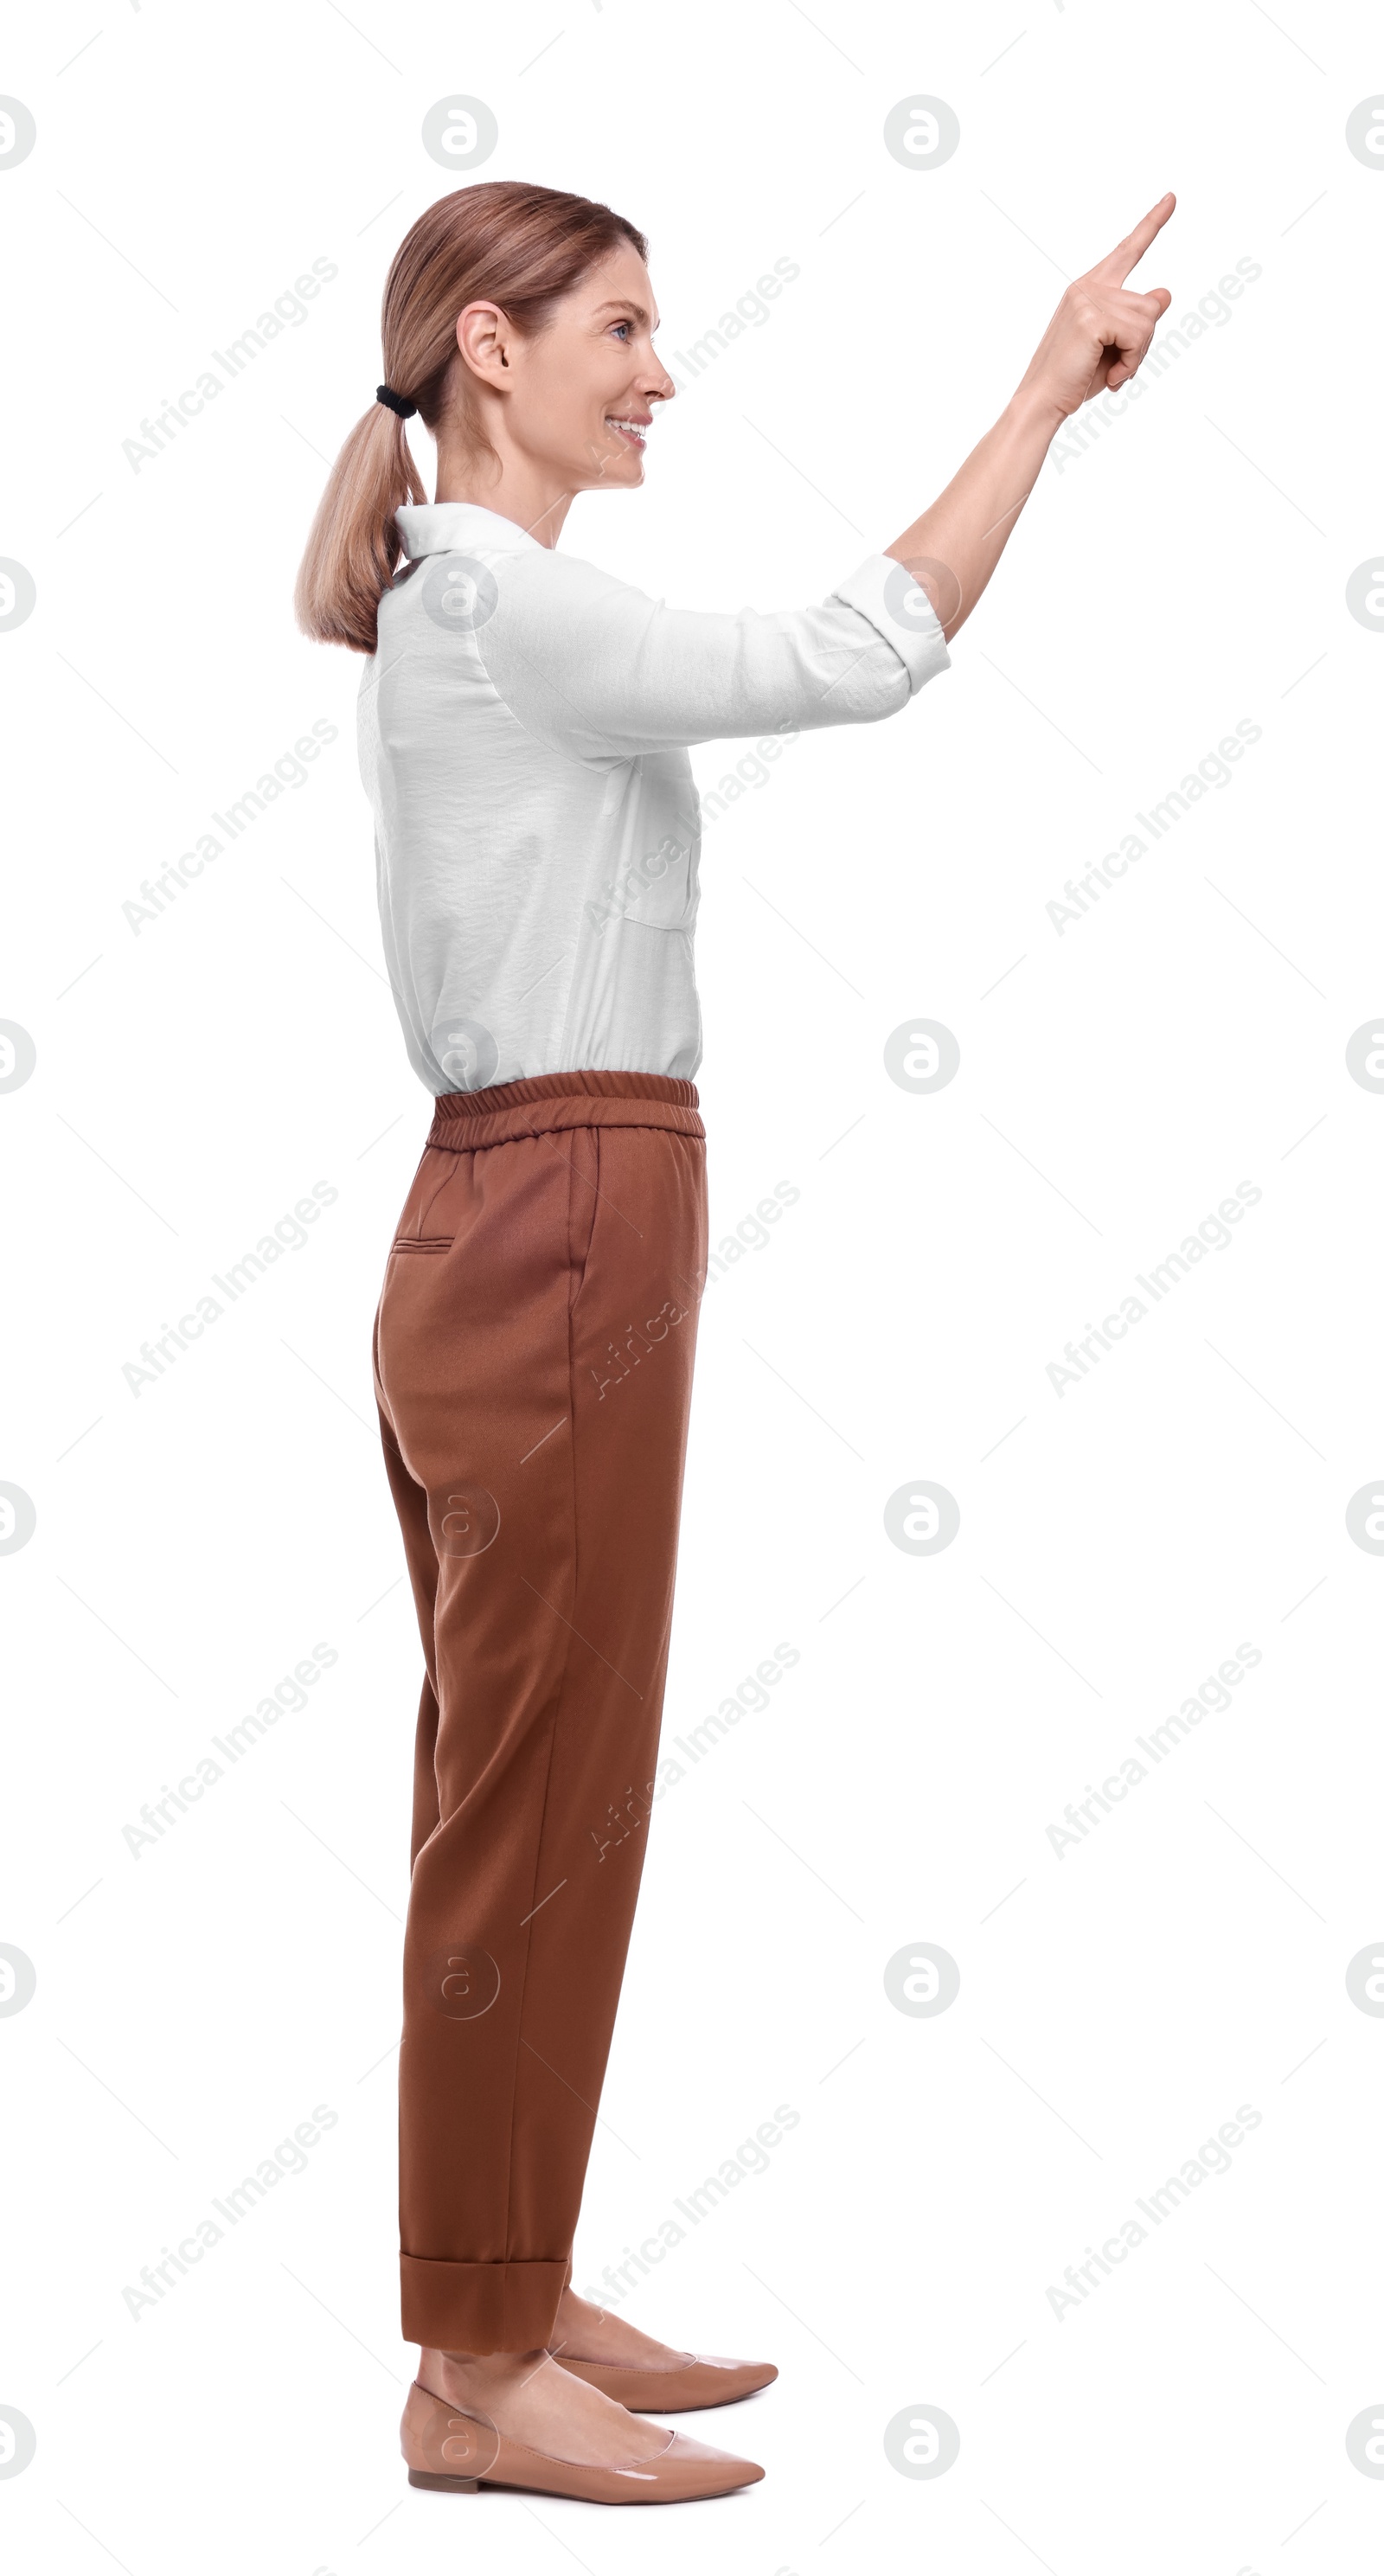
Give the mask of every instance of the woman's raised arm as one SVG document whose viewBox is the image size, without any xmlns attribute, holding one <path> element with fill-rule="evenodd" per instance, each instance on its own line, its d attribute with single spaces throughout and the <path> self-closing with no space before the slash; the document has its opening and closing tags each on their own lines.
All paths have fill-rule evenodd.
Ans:
<svg viewBox="0 0 1384 2576">
<path fill-rule="evenodd" d="M 1064 419 L 1102 390 L 1116 389 L 1134 375 L 1172 298 L 1165 288 L 1131 292 L 1124 283 L 1175 209 L 1172 193 L 1164 197 L 1103 260 L 1069 285 L 1012 400 L 936 501 L 884 551 L 909 568 L 931 601 L 948 641 L 963 624 L 983 592 L 1035 481 L 1053 437 Z"/>
</svg>

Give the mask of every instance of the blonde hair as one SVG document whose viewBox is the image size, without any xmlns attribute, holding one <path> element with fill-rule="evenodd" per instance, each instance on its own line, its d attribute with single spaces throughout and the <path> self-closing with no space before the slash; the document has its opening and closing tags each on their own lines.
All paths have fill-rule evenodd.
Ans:
<svg viewBox="0 0 1384 2576">
<path fill-rule="evenodd" d="M 430 432 L 458 405 L 470 444 L 488 450 L 488 444 L 467 414 L 464 367 L 455 337 L 457 316 L 471 301 L 492 301 L 525 334 L 543 330 L 554 305 L 606 256 L 627 242 L 646 258 L 647 239 L 606 205 L 573 194 L 519 182 L 489 182 L 455 192 L 430 206 L 407 233 L 391 264 L 383 295 L 381 333 L 385 385 L 413 404 Z M 294 592 L 298 625 L 308 636 L 368 654 L 376 650 L 378 604 L 394 577 L 401 551 L 394 511 L 427 498 L 407 442 L 404 420 L 377 399 L 356 424 L 338 454 L 312 526 Z"/>
</svg>

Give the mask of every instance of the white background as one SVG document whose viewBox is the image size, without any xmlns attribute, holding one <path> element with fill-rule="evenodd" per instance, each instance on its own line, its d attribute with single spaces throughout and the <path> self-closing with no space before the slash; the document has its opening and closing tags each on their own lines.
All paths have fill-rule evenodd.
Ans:
<svg viewBox="0 0 1384 2576">
<path fill-rule="evenodd" d="M 34 614 L 2 635 L 11 857 L 2 1013 L 33 1034 L 36 1072 L 0 1101 L 12 1236 L 4 1477 L 34 1498 L 36 1534 L 0 1564 L 10 1642 L 1 1935 L 35 1963 L 37 1994 L 0 2028 L 12 2106 L 0 2399 L 35 2426 L 36 2458 L 0 2490 L 18 2569 L 375 2571 L 723 2565 L 741 2576 L 930 2565 L 985 2576 L 1378 2568 L 1384 2488 L 1347 2458 L 1346 2426 L 1384 2401 L 1378 2213 L 1381 2023 L 1349 2000 L 1346 1964 L 1380 1936 L 1379 1558 L 1351 1542 L 1346 1504 L 1384 1465 L 1378 1357 L 1380 1099 L 1348 1075 L 1346 1041 L 1381 1004 L 1376 692 L 1384 640 L 1347 611 L 1346 581 L 1379 542 L 1377 280 L 1384 177 L 1346 149 L 1346 117 L 1382 80 L 1377 25 L 1364 9 L 1001 0 L 968 9 L 554 1 L 498 12 L 305 0 L 215 12 L 89 0 L 25 14 L 0 80 L 37 118 L 36 149 L 1 178 L 12 365 L 1 547 L 38 585 Z M 418 1644 L 370 1406 L 369 1331 L 388 1241 L 428 1121 L 379 966 L 368 817 L 353 765 L 355 660 L 295 634 L 290 587 L 328 461 L 379 380 L 378 298 L 395 243 L 452 178 L 422 150 L 421 120 L 450 87 L 491 104 L 501 140 L 485 170 L 602 195 L 648 230 L 667 353 L 702 335 L 780 257 L 802 275 L 658 420 L 644 493 L 579 501 L 563 542 L 675 602 L 775 607 L 816 599 L 923 508 L 1005 401 L 1062 288 L 1170 185 L 1180 210 L 1140 281 L 1171 286 L 1173 324 L 1243 259 L 1263 274 L 1082 456 L 1051 462 L 950 670 L 888 726 L 802 740 L 706 834 L 700 952 L 714 1238 L 783 1179 L 800 1200 L 705 1296 L 666 1728 L 685 1734 L 785 1639 L 801 1662 L 660 1804 L 576 2253 L 580 2287 L 638 2243 L 784 2103 L 799 2125 L 624 2305 L 674 2343 L 778 2359 L 778 2385 L 735 2413 L 680 2421 L 767 2464 L 754 2492 L 656 2520 L 491 2493 L 464 2505 L 406 2489 L 394 2429 L 413 2358 L 397 2335 L 393 2063 Z M 122 1368 L 319 1179 L 339 1193 L 309 1237 L 138 1396 Z M 133 471 L 121 444 L 320 256 L 340 275 L 166 451 Z M 339 1659 L 271 1735 L 136 1858 L 122 1829 L 322 1640 Z M 339 731 L 313 770 L 136 936 L 121 909 L 319 718 Z M 1045 907 L 1245 718 L 1262 734 L 1234 771 L 1060 936 Z M 135 2318 L 122 2293 L 322 2103 L 338 2115 L 296 2175 Z M 1262 1199 L 1123 1341 L 1059 1396 L 1046 1368 L 1243 1181 Z M 1059 1857 L 1046 1830 L 1246 1641 L 1262 1661 L 1123 1803 Z M 1221 2173 L 1060 2316 L 1046 2295 L 1245 2104 L 1261 2115 Z M 951 103 L 962 142 L 944 168 L 904 169 L 882 145 L 888 109 L 919 91 Z M 931 1097 L 890 1081 L 884 1042 L 913 1013 L 956 1032 L 961 1071 Z M 884 1503 L 920 1477 L 956 1495 L 960 1535 L 932 1558 L 890 1544 Z M 885 1964 L 922 1940 L 956 1958 L 960 1996 L 931 2020 L 890 2003 Z M 955 2420 L 960 2457 L 935 2480 L 890 2465 L 885 2426 L 926 2406 Z M 741 752 L 695 755 L 704 791 Z"/>
</svg>

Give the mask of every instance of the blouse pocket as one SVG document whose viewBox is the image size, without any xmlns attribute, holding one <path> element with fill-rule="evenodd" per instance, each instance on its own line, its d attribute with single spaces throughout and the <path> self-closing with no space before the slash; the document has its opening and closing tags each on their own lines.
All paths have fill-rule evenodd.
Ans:
<svg viewBox="0 0 1384 2576">
<path fill-rule="evenodd" d="M 693 851 L 686 839 L 670 833 L 655 849 L 620 861 L 615 874 L 603 888 L 598 906 L 603 922 L 625 919 L 645 927 L 683 932 L 693 928 L 698 902 L 698 873 Z"/>
<path fill-rule="evenodd" d="M 601 929 L 622 919 L 650 929 L 687 932 L 693 928 L 698 899 L 699 804 L 686 751 L 645 754 L 640 760 L 612 774 L 602 821 L 606 866 L 587 915 Z"/>
<path fill-rule="evenodd" d="M 691 850 L 670 835 L 654 854 L 638 864 L 631 874 L 630 896 L 623 909 L 626 917 L 652 928 L 682 929 L 689 927 L 696 900 L 696 873 Z"/>
</svg>

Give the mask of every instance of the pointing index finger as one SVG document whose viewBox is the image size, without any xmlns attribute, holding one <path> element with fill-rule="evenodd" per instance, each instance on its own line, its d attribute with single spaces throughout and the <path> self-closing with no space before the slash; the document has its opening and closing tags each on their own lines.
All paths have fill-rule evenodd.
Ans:
<svg viewBox="0 0 1384 2576">
<path fill-rule="evenodd" d="M 1108 283 L 1123 284 L 1129 273 L 1143 256 L 1175 209 L 1177 199 L 1170 191 L 1150 210 L 1121 242 L 1104 259 L 1097 263 L 1091 274 Z"/>
</svg>

